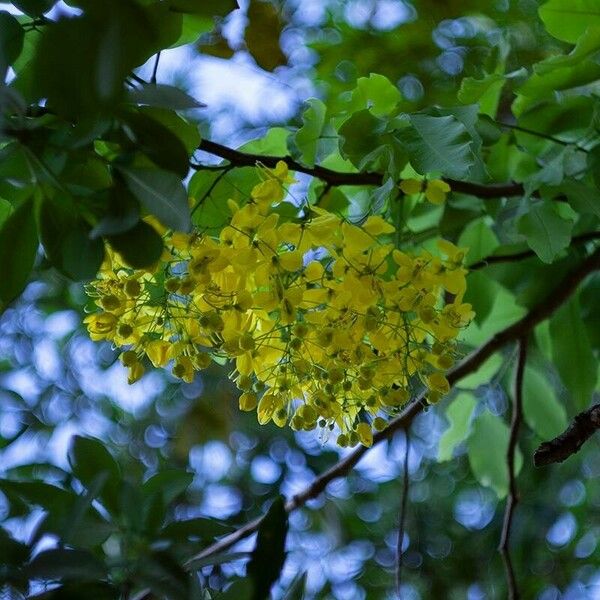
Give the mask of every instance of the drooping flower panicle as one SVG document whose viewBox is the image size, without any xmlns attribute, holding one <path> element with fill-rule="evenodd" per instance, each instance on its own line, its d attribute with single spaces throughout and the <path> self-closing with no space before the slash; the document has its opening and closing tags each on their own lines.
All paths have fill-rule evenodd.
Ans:
<svg viewBox="0 0 600 600">
<path fill-rule="evenodd" d="M 143 376 L 146 359 L 156 367 L 171 365 L 172 374 L 188 383 L 216 357 L 229 359 L 234 367 L 230 375 L 242 392 L 239 401 L 241 410 L 257 410 L 259 423 L 290 424 L 294 430 L 337 429 L 339 445 L 372 444 L 373 429 L 383 429 L 387 417 L 403 406 L 419 386 L 427 386 L 430 402 L 435 402 L 450 389 L 444 374 L 457 358 L 456 337 L 473 316 L 470 305 L 463 303 L 466 270 L 462 267 L 463 251 L 443 239 L 439 244 L 442 257 L 425 252 L 413 257 L 386 243 L 395 228 L 380 216 L 370 216 L 359 226 L 318 207 L 311 207 L 307 218 L 284 222 L 273 209 L 285 196 L 285 184 L 293 182 L 283 161 L 273 171 L 261 167 L 262 181 L 255 186 L 247 204 L 241 206 L 230 200 L 231 220 L 216 238 L 197 231 L 190 234 L 164 232 L 165 250 L 160 264 L 151 271 L 130 269 L 110 248 L 103 268 L 88 290 L 101 310 L 85 318 L 92 340 L 108 339 L 122 349 L 121 360 L 128 369 L 130 383 Z"/>
</svg>

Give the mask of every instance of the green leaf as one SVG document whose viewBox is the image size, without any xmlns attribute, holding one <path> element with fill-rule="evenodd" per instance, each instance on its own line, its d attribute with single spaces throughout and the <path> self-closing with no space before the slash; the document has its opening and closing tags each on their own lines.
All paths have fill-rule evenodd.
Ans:
<svg viewBox="0 0 600 600">
<path fill-rule="evenodd" d="M 290 131 L 283 127 L 270 127 L 264 136 L 251 140 L 238 148 L 241 152 L 270 155 L 285 155 L 288 149 L 288 139 L 290 135 Z"/>
<path fill-rule="evenodd" d="M 525 423 L 543 440 L 549 440 L 554 438 L 566 428 L 568 423 L 565 407 L 557 400 L 555 391 L 548 381 L 548 377 L 541 374 L 531 367 L 527 367 L 524 374 L 523 389 L 523 412 Z"/>
<path fill-rule="evenodd" d="M 327 110 L 325 104 L 320 100 L 315 98 L 311 98 L 306 101 L 308 108 L 302 113 L 303 126 L 299 128 L 293 137 L 293 139 L 300 152 L 300 159 L 306 164 L 310 166 L 314 165 L 317 155 L 317 151 L 323 130 L 326 124 L 326 114 Z"/>
<path fill-rule="evenodd" d="M 600 79 L 600 65 L 588 59 L 574 65 L 556 69 L 542 73 L 534 73 L 517 90 L 518 94 L 529 97 L 538 98 L 544 98 L 556 91 L 565 90 L 589 84 Z"/>
<path fill-rule="evenodd" d="M 376 73 L 372 73 L 367 77 L 362 77 L 357 80 L 356 88 L 353 90 L 351 98 L 351 110 L 355 111 L 366 108 L 374 115 L 378 117 L 389 115 L 403 98 L 398 88 L 391 83 L 387 77 Z"/>
<path fill-rule="evenodd" d="M 473 390 L 484 384 L 489 384 L 502 366 L 504 360 L 501 354 L 495 353 L 489 358 L 473 373 L 461 379 L 457 384 L 460 389 Z"/>
<path fill-rule="evenodd" d="M 271 587 L 279 577 L 285 561 L 285 543 L 288 527 L 288 520 L 283 497 L 278 497 L 272 504 L 264 518 L 258 530 L 256 545 L 246 571 L 254 583 L 254 591 L 253 600 L 264 600 L 269 597 Z"/>
<path fill-rule="evenodd" d="M 464 298 L 464 302 L 470 303 L 475 311 L 475 323 L 480 324 L 484 322 L 491 312 L 495 302 L 498 284 L 480 271 L 474 271 L 467 274 L 467 287 Z"/>
<path fill-rule="evenodd" d="M 140 269 L 150 267 L 156 263 L 162 254 L 163 250 L 163 242 L 161 237 L 152 226 L 143 221 L 138 221 L 134 227 L 120 234 L 107 236 L 106 239 L 115 251 L 117 251 L 129 266 Z"/>
<path fill-rule="evenodd" d="M 74 436 L 69 451 L 69 462 L 74 474 L 86 488 L 92 485 L 98 475 L 102 473 L 106 473 L 106 480 L 102 490 L 99 495 L 108 510 L 115 511 L 119 504 L 119 491 L 121 483 L 120 470 L 115 460 L 100 440 L 78 436 Z"/>
<path fill-rule="evenodd" d="M 287 58 L 280 48 L 279 40 L 284 24 L 276 7 L 271 3 L 258 0 L 251 0 L 247 13 L 248 23 L 245 30 L 244 39 L 248 50 L 259 66 L 267 71 L 273 71 L 276 67 L 287 64 Z"/>
<path fill-rule="evenodd" d="M 492 220 L 488 217 L 481 217 L 472 221 L 465 227 L 458 240 L 457 245 L 462 248 L 468 248 L 468 252 L 466 256 L 466 264 L 472 264 L 490 255 L 500 245 L 497 237 L 492 230 Z"/>
<path fill-rule="evenodd" d="M 15 61 L 22 51 L 24 39 L 24 32 L 23 28 L 15 17 L 7 12 L 1 11 L 0 14 L 0 72 L 3 82 L 8 67 Z"/>
<path fill-rule="evenodd" d="M 451 402 L 446 411 L 446 416 L 449 422 L 449 426 L 440 438 L 438 450 L 438 461 L 442 462 L 452 459 L 456 447 L 467 438 L 470 426 L 471 416 L 476 405 L 477 401 L 473 394 L 468 392 L 460 392 Z"/>
<path fill-rule="evenodd" d="M 53 7 L 57 0 L 13 0 L 12 4 L 17 8 L 26 14 L 32 17 L 38 17 L 49 11 Z"/>
<path fill-rule="evenodd" d="M 180 111 L 205 107 L 206 105 L 198 101 L 182 90 L 174 86 L 163 84 L 151 84 L 128 91 L 127 96 L 127 100 L 134 104 L 162 108 L 176 111 Z"/>
<path fill-rule="evenodd" d="M 25 287 L 33 267 L 38 247 L 38 241 L 32 200 L 28 199 L 20 204 L 5 220 L 0 229 L 0 256 L 12 258 L 3 261 L 2 272 L 0 279 L 0 310 L 19 295 Z"/>
<path fill-rule="evenodd" d="M 164 225 L 176 231 L 189 231 L 191 224 L 187 193 L 179 177 L 170 172 L 157 169 L 122 167 L 119 169 L 123 174 L 130 190 L 138 199 L 142 205 Z"/>
<path fill-rule="evenodd" d="M 555 211 L 550 201 L 544 201 L 534 205 L 518 222 L 518 231 L 526 237 L 527 244 L 544 263 L 552 263 L 559 253 L 570 245 L 572 222 L 562 219 Z"/>
<path fill-rule="evenodd" d="M 385 123 L 381 120 L 373 116 L 370 111 L 365 109 L 352 114 L 351 117 L 344 122 L 339 131 L 340 136 L 342 137 L 340 149 L 342 156 L 350 160 L 353 164 L 359 168 L 363 168 L 376 151 L 380 149 L 382 145 L 382 135 L 385 129 Z"/>
<path fill-rule="evenodd" d="M 230 198 L 237 202 L 240 206 L 245 204 L 253 187 L 258 183 L 256 169 L 252 167 L 243 167 L 231 171 L 225 174 L 214 171 L 198 171 L 191 179 L 189 185 L 190 196 L 194 199 L 193 222 L 201 231 L 218 234 L 222 228 L 231 218 L 231 213 L 226 201 Z"/>
<path fill-rule="evenodd" d="M 492 488 L 500 499 L 508 493 L 508 471 L 506 461 L 506 455 L 509 438 L 509 428 L 500 417 L 494 416 L 487 410 L 475 420 L 468 442 L 468 456 L 472 472 L 481 485 Z M 516 474 L 520 471 L 523 461 L 521 452 L 517 446 L 515 457 Z"/>
<path fill-rule="evenodd" d="M 578 296 L 574 297 L 555 312 L 550 321 L 550 332 L 552 339 L 552 352 L 553 362 L 557 369 L 564 384 L 572 396 L 576 410 L 585 410 L 589 405 L 596 382 L 597 374 L 597 362 L 593 354 L 586 328 L 582 319 Z"/>
<path fill-rule="evenodd" d="M 545 74 L 558 68 L 571 67 L 577 64 L 583 60 L 596 54 L 600 49 L 600 27 L 589 27 L 581 36 L 577 41 L 575 48 L 567 55 L 554 55 L 534 65 L 535 72 L 541 74 Z"/>
<path fill-rule="evenodd" d="M 572 43 L 576 43 L 581 35 L 590 27 L 600 27 L 600 6 L 597 0 L 550 0 L 539 8 L 539 14 L 548 32 L 559 40 Z"/>
<path fill-rule="evenodd" d="M 596 188 L 591 187 L 579 181 L 573 180 L 565 180 L 560 187 L 559 191 L 565 194 L 571 207 L 580 214 L 593 214 L 600 218 L 600 191 Z"/>
<path fill-rule="evenodd" d="M 467 77 L 462 80 L 460 88 L 458 92 L 458 98 L 461 103 L 466 104 L 479 103 L 481 114 L 486 114 L 492 118 L 496 116 L 498 106 L 501 94 L 506 81 L 506 76 L 501 74 L 494 73 L 486 75 L 481 79 L 476 79 L 472 77 Z"/>
<path fill-rule="evenodd" d="M 42 552 L 35 556 L 26 568 L 28 575 L 32 578 L 38 579 L 57 580 L 91 581 L 103 579 L 107 574 L 106 565 L 88 550 L 72 549 L 50 549 Z"/>
<path fill-rule="evenodd" d="M 397 137 L 407 150 L 411 164 L 419 173 L 424 174 L 432 172 L 439 172 L 446 176 L 458 179 L 466 177 L 474 162 L 471 147 L 472 141 L 464 124 L 455 117 L 450 115 L 437 117 L 424 114 L 415 114 L 410 116 L 411 128 L 403 129 L 397 133 Z"/>
<path fill-rule="evenodd" d="M 131 112 L 123 115 L 124 129 L 133 144 L 133 149 L 140 151 L 148 156 L 158 167 L 177 174 L 180 178 L 184 178 L 189 170 L 189 158 L 187 150 L 182 141 L 170 129 L 147 115 Z"/>
<path fill-rule="evenodd" d="M 4 223 L 8 218 L 12 212 L 13 208 L 12 204 L 8 201 L 0 197 L 0 230 Z"/>
</svg>

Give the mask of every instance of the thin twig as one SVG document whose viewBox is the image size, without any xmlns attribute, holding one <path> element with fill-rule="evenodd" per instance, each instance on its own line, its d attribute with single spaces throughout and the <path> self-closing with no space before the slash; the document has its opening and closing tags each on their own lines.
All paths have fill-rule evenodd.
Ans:
<svg viewBox="0 0 600 600">
<path fill-rule="evenodd" d="M 205 200 L 209 197 L 220 181 L 233 167 L 229 166 L 222 170 L 215 178 L 207 190 L 203 195 L 197 202 L 191 211 L 192 216 L 198 208 L 203 204 Z"/>
<path fill-rule="evenodd" d="M 402 492 L 399 515 L 399 523 L 397 547 L 396 587 L 398 598 L 401 599 L 402 568 L 403 566 L 403 542 L 405 530 L 406 516 L 406 509 L 407 505 L 410 481 L 409 472 L 410 429 L 409 426 L 405 431 L 405 452 L 403 466 L 403 483 Z"/>
<path fill-rule="evenodd" d="M 325 198 L 332 188 L 333 187 L 331 183 L 327 182 L 326 183 L 323 189 L 318 196 L 315 203 L 315 206 L 320 206 L 321 202 Z"/>
<path fill-rule="evenodd" d="M 493 264 L 502 263 L 518 262 L 518 261 L 535 256 L 535 252 L 532 250 L 527 250 L 518 253 L 503 255 L 490 255 L 466 267 L 471 271 L 481 269 Z M 574 236 L 571 241 L 571 245 L 575 245 L 585 243 L 596 239 L 600 239 L 600 231 L 594 231 Z"/>
<path fill-rule="evenodd" d="M 600 269 L 600 248 L 583 260 L 578 267 L 566 275 L 553 291 L 521 319 L 512 325 L 497 333 L 489 340 L 469 355 L 446 375 L 450 385 L 456 384 L 459 380 L 476 371 L 485 361 L 507 344 L 526 336 L 537 325 L 546 319 L 564 303 L 577 289 L 578 285 L 590 274 Z M 319 496 L 331 481 L 344 476 L 356 465 L 368 450 L 365 446 L 360 446 L 333 465 L 319 476 L 301 492 L 293 496 L 285 505 L 288 513 L 305 504 L 309 500 Z M 373 446 L 389 438 L 397 431 L 407 428 L 426 405 L 425 393 L 421 393 L 405 406 L 398 416 L 393 419 L 385 429 L 374 435 Z M 206 548 L 186 562 L 187 569 L 196 561 L 226 550 L 236 543 L 254 533 L 262 521 L 262 517 L 256 519 Z"/>
<path fill-rule="evenodd" d="M 138 83 L 142 85 L 148 85 L 149 82 L 148 82 L 133 72 L 132 71 L 129 75 L 129 77 Z"/>
<path fill-rule="evenodd" d="M 204 138 L 199 145 L 199 149 L 213 155 L 221 157 L 236 166 L 255 166 L 258 161 L 270 168 L 274 168 L 279 161 L 285 162 L 290 169 L 310 175 L 336 186 L 346 185 L 350 186 L 363 185 L 381 186 L 383 182 L 383 175 L 375 172 L 340 172 L 317 165 L 309 167 L 300 163 L 289 156 L 273 156 L 249 153 L 236 150 Z M 472 195 L 487 199 L 500 198 L 510 196 L 520 196 L 524 194 L 524 187 L 518 183 L 496 184 L 487 185 L 462 181 L 446 178 L 445 180 L 451 187 L 453 191 Z"/>
<path fill-rule="evenodd" d="M 588 150 L 582 147 L 576 142 L 571 142 L 557 138 L 551 135 L 536 131 L 514 124 L 512 124 L 496 121 L 496 125 L 521 132 L 531 136 L 540 138 L 564 146 L 573 146 L 584 152 L 588 152 Z"/>
<path fill-rule="evenodd" d="M 574 454 L 578 452 L 583 445 L 596 431 L 600 429 L 600 404 L 596 404 L 591 408 L 576 415 L 567 429 L 557 437 L 550 441 L 542 443 L 534 453 L 534 465 L 537 467 L 544 466 L 558 462 L 562 462 Z"/>
<path fill-rule="evenodd" d="M 159 63 L 160 62 L 161 52 L 159 51 L 156 55 L 156 56 L 151 77 L 150 82 L 151 84 L 156 85 L 157 81 L 157 75 Z"/>
<path fill-rule="evenodd" d="M 527 355 L 527 337 L 523 336 L 518 342 L 519 350 L 514 391 L 514 405 L 511 422 L 510 434 L 506 457 L 509 479 L 509 489 L 506 503 L 502 530 L 500 539 L 499 548 L 503 561 L 508 589 L 508 596 L 510 600 L 518 600 L 520 596 L 509 549 L 509 543 L 514 512 L 519 500 L 516 478 L 515 460 L 519 431 L 522 420 L 523 402 L 523 381 Z"/>
</svg>

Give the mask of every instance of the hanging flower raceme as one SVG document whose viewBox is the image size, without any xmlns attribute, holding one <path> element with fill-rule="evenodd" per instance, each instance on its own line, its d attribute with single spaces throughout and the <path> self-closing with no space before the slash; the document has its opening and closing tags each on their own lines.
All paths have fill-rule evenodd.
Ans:
<svg viewBox="0 0 600 600">
<path fill-rule="evenodd" d="M 215 358 L 232 361 L 231 376 L 241 391 L 240 409 L 257 412 L 259 423 L 289 424 L 294 430 L 337 430 L 340 446 L 371 445 L 374 431 L 385 427 L 387 417 L 398 411 L 420 388 L 428 388 L 428 401 L 435 402 L 450 389 L 445 373 L 457 359 L 456 337 L 473 316 L 470 305 L 463 303 L 466 270 L 462 266 L 464 251 L 444 240 L 439 242 L 440 257 L 423 251 L 417 256 L 404 253 L 388 241 L 395 228 L 380 216 L 369 216 L 361 226 L 314 206 L 303 220 L 283 221 L 273 209 L 285 197 L 285 184 L 292 182 L 283 161 L 272 171 L 261 167 L 262 178 L 243 207 L 230 200 L 231 220 L 217 238 L 201 233 L 164 233 L 165 249 L 160 265 L 148 272 L 129 268 L 110 248 L 103 269 L 87 289 L 100 310 L 85 319 L 93 340 L 110 340 L 122 350 L 121 361 L 128 368 L 130 383 L 142 377 L 147 361 L 156 367 L 169 366 L 174 376 L 189 382 Z"/>
</svg>

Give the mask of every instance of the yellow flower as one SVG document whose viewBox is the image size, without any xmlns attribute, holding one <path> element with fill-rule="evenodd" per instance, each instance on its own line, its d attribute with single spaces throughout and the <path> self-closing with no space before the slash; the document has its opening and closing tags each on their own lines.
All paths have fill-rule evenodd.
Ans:
<svg viewBox="0 0 600 600">
<path fill-rule="evenodd" d="M 156 367 L 164 367 L 173 360 L 173 375 L 190 383 L 195 373 L 211 365 L 213 359 L 226 359 L 236 364 L 231 375 L 241 391 L 240 410 L 257 410 L 259 423 L 289 424 L 294 430 L 311 430 L 317 427 L 338 428 L 340 446 L 372 445 L 372 426 L 361 419 L 368 414 L 376 431 L 385 427 L 385 415 L 393 415 L 418 389 L 419 380 L 428 388 L 428 401 L 435 402 L 450 389 L 444 374 L 458 356 L 456 338 L 473 317 L 471 306 L 461 302 L 466 288 L 466 270 L 461 266 L 466 251 L 442 239 L 438 244 L 442 256 L 404 252 L 384 240 L 395 228 L 380 215 L 369 216 L 360 226 L 319 207 L 309 209 L 304 220 L 282 222 L 278 213 L 271 210 L 285 196 L 285 185 L 293 182 L 285 162 L 279 162 L 274 169 L 259 168 L 260 180 L 245 203 L 227 202 L 232 217 L 218 236 L 193 231 L 190 235 L 163 230 L 165 253 L 154 270 L 136 270 L 126 266 L 117 254 L 109 250 L 97 279 L 86 288 L 100 310 L 84 319 L 93 339 L 109 339 L 122 350 L 121 361 L 128 369 L 128 381 L 135 382 L 144 374 L 143 355 Z M 450 189 L 442 180 L 423 181 L 403 180 L 400 185 L 404 193 L 424 193 L 431 201 L 438 202 Z"/>
<path fill-rule="evenodd" d="M 112 339 L 116 331 L 117 318 L 114 314 L 106 312 L 102 312 L 89 315 L 84 319 L 84 323 L 86 323 L 92 340 L 97 341 L 105 339 Z"/>
<path fill-rule="evenodd" d="M 145 345 L 144 349 L 149 359 L 155 367 L 164 367 L 168 362 L 170 358 L 169 354 L 171 348 L 171 344 L 163 340 L 152 340 Z"/>
<path fill-rule="evenodd" d="M 451 190 L 450 186 L 445 181 L 437 179 L 427 181 L 425 192 L 425 196 L 432 204 L 440 205 L 444 203 L 447 195 Z"/>
<path fill-rule="evenodd" d="M 135 362 L 128 366 L 128 383 L 132 384 L 139 380 L 145 374 L 145 369 L 143 365 L 139 362 Z"/>
<path fill-rule="evenodd" d="M 173 375 L 181 379 L 182 379 L 188 383 L 192 383 L 194 376 L 194 366 L 191 360 L 188 356 L 180 356 L 173 367 L 172 371 Z"/>
<path fill-rule="evenodd" d="M 423 188 L 423 182 L 417 179 L 409 178 L 401 181 L 399 186 L 403 193 L 410 195 L 415 195 L 421 192 Z"/>
</svg>

